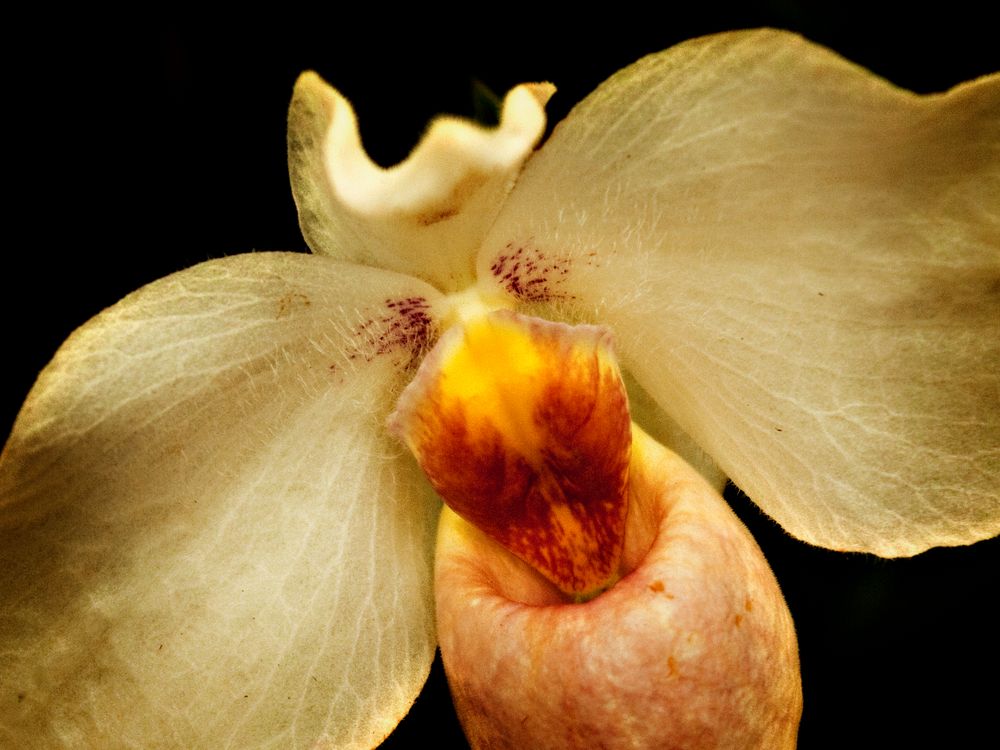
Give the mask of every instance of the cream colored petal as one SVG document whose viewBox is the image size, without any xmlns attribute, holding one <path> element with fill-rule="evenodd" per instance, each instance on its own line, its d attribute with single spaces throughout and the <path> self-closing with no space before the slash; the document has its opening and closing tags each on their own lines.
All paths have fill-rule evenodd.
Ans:
<svg viewBox="0 0 1000 750">
<path fill-rule="evenodd" d="M 41 376 L 16 423 L 0 464 L 0 746 L 24 748 L 371 748 L 393 729 L 425 682 L 435 648 L 430 572 L 437 502 L 402 447 L 386 436 L 383 424 L 426 322 L 419 300 L 434 293 L 417 280 L 306 255 L 273 253 L 238 256 L 197 266 L 146 287 L 94 319 L 71 337 Z"/>
<path fill-rule="evenodd" d="M 454 118 L 437 118 L 407 160 L 387 170 L 376 166 L 363 150 L 353 109 L 347 100 L 313 73 L 304 73 L 297 82 L 289 116 L 289 161 L 292 187 L 303 233 L 313 252 L 406 273 L 426 280 L 443 290 L 454 291 L 466 287 L 474 278 L 475 253 L 522 165 L 545 130 L 544 104 L 555 90 L 550 84 L 519 85 L 504 100 L 500 126 L 491 130 Z"/>
<path fill-rule="evenodd" d="M 627 389 L 629 408 L 632 420 L 643 428 L 656 442 L 668 447 L 683 458 L 720 494 L 724 491 L 728 478 L 712 458 L 702 449 L 635 379 L 627 373 L 622 374 Z"/>
<path fill-rule="evenodd" d="M 527 167 L 485 244 L 479 270 L 525 303 L 613 326 L 624 366 L 749 495 L 792 534 L 815 544 L 891 556 L 914 554 L 930 546 L 968 543 L 1000 533 L 1000 76 L 980 79 L 941 95 L 921 96 L 899 90 L 831 53 L 788 33 L 764 30 L 706 37 L 645 59 L 616 75 L 574 111 Z"/>
</svg>

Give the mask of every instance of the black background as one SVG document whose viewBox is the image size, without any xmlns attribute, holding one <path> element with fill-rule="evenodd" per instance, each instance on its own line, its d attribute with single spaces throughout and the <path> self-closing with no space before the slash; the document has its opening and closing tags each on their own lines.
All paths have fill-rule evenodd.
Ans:
<svg viewBox="0 0 1000 750">
<path fill-rule="evenodd" d="M 796 30 L 905 87 L 931 92 L 1000 68 L 994 25 L 954 2 L 934 11 L 885 15 L 839 3 L 750 2 L 696 9 L 667 6 L 651 13 L 616 2 L 597 12 L 544 13 L 481 5 L 490 22 L 474 21 L 468 10 L 401 14 L 377 7 L 351 22 L 331 6 L 321 13 L 301 9 L 213 18 L 181 13 L 36 18 L 8 28 L 7 105 L 7 241 L 2 250 L 0 313 L 5 325 L 0 431 L 6 433 L 35 375 L 72 329 L 143 283 L 208 258 L 254 250 L 305 250 L 296 222 L 285 165 L 285 113 L 295 77 L 303 69 L 314 68 L 352 100 L 359 114 L 365 145 L 383 165 L 404 158 L 430 117 L 439 112 L 471 114 L 471 82 L 479 79 L 500 94 L 516 82 L 551 79 L 560 89 L 548 109 L 553 124 L 602 80 L 631 61 L 694 35 L 767 24 Z M 997 539 L 967 548 L 933 550 L 913 559 L 891 561 L 814 549 L 788 538 L 732 488 L 727 497 L 756 536 L 782 585 L 798 628 L 806 705 L 800 735 L 801 750 L 830 747 L 984 747 L 996 742 L 998 656 L 995 602 L 1000 586 L 1000 544 Z M 426 690 L 385 747 L 464 747 L 438 663 Z"/>
</svg>

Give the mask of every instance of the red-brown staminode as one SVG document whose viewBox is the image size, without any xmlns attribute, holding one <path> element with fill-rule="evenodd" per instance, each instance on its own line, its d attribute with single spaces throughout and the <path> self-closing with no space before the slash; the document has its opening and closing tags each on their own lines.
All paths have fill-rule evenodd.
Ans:
<svg viewBox="0 0 1000 750">
<path fill-rule="evenodd" d="M 540 572 L 563 591 L 576 596 L 592 595 L 613 581 L 619 569 L 627 509 L 626 491 L 631 437 L 627 399 L 606 329 L 554 323 L 501 311 L 474 319 L 450 330 L 425 360 L 414 381 L 404 393 L 392 421 L 393 430 L 407 442 L 433 486 L 452 509 Z"/>
</svg>

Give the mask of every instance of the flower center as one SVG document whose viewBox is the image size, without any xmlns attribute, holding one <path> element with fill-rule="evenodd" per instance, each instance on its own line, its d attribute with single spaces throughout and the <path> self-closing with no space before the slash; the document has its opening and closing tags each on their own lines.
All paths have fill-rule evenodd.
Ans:
<svg viewBox="0 0 1000 750">
<path fill-rule="evenodd" d="M 444 330 L 484 317 L 497 310 L 505 309 L 509 310 L 513 308 L 513 301 L 509 296 L 492 290 L 484 291 L 481 287 L 472 286 L 460 291 L 448 294 L 443 301 L 438 303 L 438 318 Z"/>
</svg>

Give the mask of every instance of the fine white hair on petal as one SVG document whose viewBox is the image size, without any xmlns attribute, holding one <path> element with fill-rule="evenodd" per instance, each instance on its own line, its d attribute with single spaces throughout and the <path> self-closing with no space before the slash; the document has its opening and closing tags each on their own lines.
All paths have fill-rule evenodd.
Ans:
<svg viewBox="0 0 1000 750">
<path fill-rule="evenodd" d="M 318 740 L 339 748 L 371 748 L 393 730 L 424 684 L 435 650 L 431 574 L 434 531 L 439 504 L 413 464 L 383 429 L 393 390 L 408 377 L 405 349 L 420 342 L 403 335 L 373 350 L 365 329 L 389 314 L 422 321 L 414 301 L 436 297 L 428 284 L 396 274 L 301 254 L 260 253 L 207 262 L 147 286 L 95 318 L 67 341 L 31 392 L 0 459 L 0 663 L 5 694 L 0 715 L 0 745 L 23 748 L 78 747 L 267 747 L 314 748 Z"/>
<path fill-rule="evenodd" d="M 694 39 L 619 72 L 576 108 L 527 166 L 478 257 L 480 274 L 487 279 L 500 260 L 523 247 L 559 270 L 550 297 L 614 328 L 624 367 L 751 498 L 795 536 L 826 547 L 892 556 L 914 554 L 932 546 L 970 543 L 1000 533 L 1000 97 L 1000 74 L 964 84 L 944 94 L 920 96 L 899 89 L 828 51 L 786 32 L 763 30 Z M 494 282 L 517 297 L 524 283 L 498 277 Z"/>
</svg>

